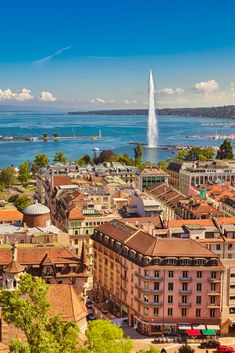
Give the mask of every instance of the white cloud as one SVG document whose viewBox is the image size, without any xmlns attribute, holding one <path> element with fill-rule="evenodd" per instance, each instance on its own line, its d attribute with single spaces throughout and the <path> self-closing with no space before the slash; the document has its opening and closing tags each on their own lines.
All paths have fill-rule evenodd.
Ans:
<svg viewBox="0 0 235 353">
<path fill-rule="evenodd" d="M 207 95 L 219 89 L 219 83 L 215 80 L 209 80 L 207 81 L 202 81 L 198 83 L 195 84 L 194 87 L 197 91 L 198 92 Z"/>
<path fill-rule="evenodd" d="M 98 97 L 96 98 L 96 102 L 100 103 L 104 103 L 103 104 L 107 102 L 106 100 Z"/>
<path fill-rule="evenodd" d="M 4 90 L 0 89 L 0 101 L 8 100 L 12 100 L 15 99 L 17 94 L 11 91 L 11 89 L 6 89 Z"/>
<path fill-rule="evenodd" d="M 123 102 L 128 105 L 129 104 L 137 104 L 137 101 L 135 100 L 130 100 L 124 99 L 124 101 Z"/>
<path fill-rule="evenodd" d="M 25 88 L 24 87 L 18 95 L 16 95 L 16 100 L 21 101 L 32 100 L 34 98 L 32 94 L 31 95 L 31 90 Z"/>
<path fill-rule="evenodd" d="M 185 93 L 184 92 L 184 89 L 180 88 L 177 88 L 175 89 L 167 87 L 167 88 L 160 89 L 158 92 L 161 94 L 166 95 L 181 94 Z"/>
<path fill-rule="evenodd" d="M 47 91 L 43 91 L 39 94 L 41 95 L 37 98 L 41 101 L 46 102 L 52 102 L 56 101 L 56 97 L 54 96 L 53 95 L 51 92 Z"/>
<path fill-rule="evenodd" d="M 234 91 L 235 87 L 234 83 L 230 83 L 230 85 L 229 86 L 231 91 Z"/>
<path fill-rule="evenodd" d="M 96 104 L 94 103 L 99 103 L 103 104 L 108 103 L 114 103 L 116 102 L 112 99 L 106 99 L 98 97 L 96 98 L 94 100 L 94 98 L 89 101 L 89 103 Z"/>
<path fill-rule="evenodd" d="M 39 59 L 39 60 L 34 61 L 34 65 L 35 64 L 39 66 L 43 66 L 46 63 L 50 61 L 55 57 L 72 48 L 72 45 L 65 47 L 58 50 L 50 55 L 44 57 Z"/>
<path fill-rule="evenodd" d="M 165 95 L 173 95 L 174 94 L 174 90 L 171 88 L 162 88 L 164 89 L 160 89 L 158 92 Z"/>
<path fill-rule="evenodd" d="M 175 91 L 176 94 L 180 94 L 179 95 L 184 93 L 184 89 L 180 88 L 176 88 Z"/>
</svg>

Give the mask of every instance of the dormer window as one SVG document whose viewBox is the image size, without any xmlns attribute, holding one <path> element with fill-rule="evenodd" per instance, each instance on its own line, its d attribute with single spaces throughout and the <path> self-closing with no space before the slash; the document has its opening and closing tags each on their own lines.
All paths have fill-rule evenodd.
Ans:
<svg viewBox="0 0 235 353">
<path fill-rule="evenodd" d="M 129 250 L 130 249 L 126 246 L 123 246 L 123 253 L 127 255 Z"/>
<path fill-rule="evenodd" d="M 191 264 L 192 260 L 189 258 L 181 258 L 180 261 L 180 265 L 185 266 L 187 266 Z"/>
<path fill-rule="evenodd" d="M 151 260 L 151 258 L 147 256 L 144 257 L 144 262 L 147 263 L 149 263 Z"/>
<path fill-rule="evenodd" d="M 214 258 L 210 260 L 211 265 L 213 266 L 217 266 L 218 264 L 218 259 Z"/>
<path fill-rule="evenodd" d="M 129 255 L 131 258 L 135 259 L 136 255 L 136 251 L 132 250 L 130 250 Z"/>
<path fill-rule="evenodd" d="M 176 265 L 177 263 L 177 259 L 175 258 L 167 258 L 166 261 L 166 265 Z"/>
<path fill-rule="evenodd" d="M 194 259 L 194 265 L 201 266 L 205 265 L 206 261 L 206 259 L 202 258 L 198 258 Z"/>
<path fill-rule="evenodd" d="M 109 239 L 109 237 L 105 235 L 104 238 L 104 242 L 107 243 L 108 243 Z"/>
<path fill-rule="evenodd" d="M 153 263 L 156 265 L 160 264 L 161 260 L 162 259 L 158 257 L 154 257 L 156 258 L 153 258 Z"/>
</svg>

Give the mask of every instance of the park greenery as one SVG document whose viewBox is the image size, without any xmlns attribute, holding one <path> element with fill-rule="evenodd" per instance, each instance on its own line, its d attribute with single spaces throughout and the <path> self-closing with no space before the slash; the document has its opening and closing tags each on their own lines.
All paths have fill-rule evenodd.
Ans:
<svg viewBox="0 0 235 353">
<path fill-rule="evenodd" d="M 229 159 L 227 160 L 233 159 L 233 150 L 231 142 L 227 139 L 226 138 L 222 144 L 221 144 L 217 153 L 217 154 L 216 158 L 221 160 L 224 159 Z"/>
<path fill-rule="evenodd" d="M 47 294 L 50 287 L 41 278 L 32 276 L 28 274 L 24 274 L 20 276 L 17 290 L 11 291 L 3 288 L 0 292 L 0 304 L 3 317 L 6 323 L 12 325 L 21 330 L 28 341 L 24 342 L 19 338 L 13 339 L 10 344 L 9 348 L 9 352 L 14 353 L 107 353 L 131 353 L 133 345 L 132 339 L 124 337 L 123 330 L 118 326 L 106 320 L 95 320 L 89 322 L 85 340 L 80 338 L 78 325 L 73 321 L 68 321 L 64 322 L 61 315 L 52 316 L 50 306 L 47 300 Z M 140 350 L 139 353 L 160 353 L 154 347 L 147 350 Z"/>
<path fill-rule="evenodd" d="M 68 161 L 63 152 L 56 152 L 53 160 L 55 163 L 59 163 L 66 164 L 67 160 Z"/>
</svg>

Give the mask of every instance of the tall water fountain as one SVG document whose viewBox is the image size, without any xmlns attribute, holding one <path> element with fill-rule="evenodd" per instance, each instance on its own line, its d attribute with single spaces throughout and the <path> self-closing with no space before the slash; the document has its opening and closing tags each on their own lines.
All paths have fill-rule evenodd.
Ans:
<svg viewBox="0 0 235 353">
<path fill-rule="evenodd" d="M 148 122 L 148 143 L 147 147 L 149 148 L 153 148 L 157 146 L 158 142 L 158 133 L 157 122 L 157 118 L 155 110 L 155 103 L 154 98 L 155 90 L 154 81 L 151 69 L 150 71 L 149 78 L 149 103 Z"/>
</svg>

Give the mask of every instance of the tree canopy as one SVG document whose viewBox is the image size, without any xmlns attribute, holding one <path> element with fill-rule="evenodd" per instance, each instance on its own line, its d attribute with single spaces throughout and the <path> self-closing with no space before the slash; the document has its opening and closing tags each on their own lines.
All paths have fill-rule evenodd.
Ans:
<svg viewBox="0 0 235 353">
<path fill-rule="evenodd" d="M 227 139 L 225 139 L 223 143 L 220 146 L 218 152 L 217 150 L 217 154 L 216 158 L 221 160 L 226 159 L 233 159 L 233 148 L 231 142 Z"/>
<path fill-rule="evenodd" d="M 48 157 L 44 154 L 42 153 L 40 153 L 36 155 L 33 162 L 32 167 L 32 171 L 35 173 L 37 173 L 40 168 L 45 167 L 48 165 L 49 161 Z"/>
<path fill-rule="evenodd" d="M 30 172 L 30 168 L 29 164 L 30 163 L 25 162 L 21 163 L 18 176 L 18 179 L 23 186 L 27 186 L 29 180 L 31 176 Z"/>
<path fill-rule="evenodd" d="M 17 173 L 15 169 L 11 166 L 10 166 L 6 168 L 1 170 L 0 175 L 0 184 L 4 187 L 10 187 L 17 183 Z"/>
<path fill-rule="evenodd" d="M 30 205 L 31 203 L 30 197 L 24 194 L 25 195 L 20 195 L 14 200 L 14 204 L 17 208 L 18 210 L 23 211 L 26 207 Z"/>
<path fill-rule="evenodd" d="M 123 330 L 119 327 L 106 320 L 95 320 L 89 322 L 88 329 L 86 333 L 87 339 L 87 343 L 85 352 L 98 353 L 130 353 L 132 349 L 133 344 L 130 338 L 124 338 L 123 334 Z"/>
<path fill-rule="evenodd" d="M 67 160 L 68 161 L 63 152 L 56 152 L 53 160 L 54 162 L 59 163 L 66 164 Z"/>
<path fill-rule="evenodd" d="M 13 324 L 24 332 L 27 339 L 27 343 L 23 343 L 19 340 L 13 340 L 10 345 L 10 352 L 19 353 L 78 353 L 77 344 L 78 328 L 75 322 L 69 321 L 65 323 L 61 321 L 60 316 L 51 316 L 48 302 L 46 297 L 49 287 L 41 278 L 33 277 L 27 273 L 21 276 L 18 289 L 14 291 L 10 291 L 6 289 L 2 289 L 0 293 L 0 304 L 4 320 L 9 324 Z"/>
<path fill-rule="evenodd" d="M 135 164 L 137 167 L 140 163 L 141 165 L 143 154 L 143 148 L 142 144 L 138 143 L 136 147 L 135 146 L 134 151 Z"/>
</svg>

